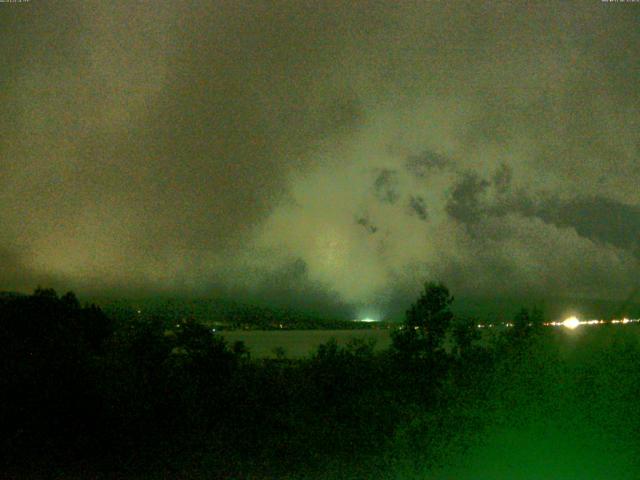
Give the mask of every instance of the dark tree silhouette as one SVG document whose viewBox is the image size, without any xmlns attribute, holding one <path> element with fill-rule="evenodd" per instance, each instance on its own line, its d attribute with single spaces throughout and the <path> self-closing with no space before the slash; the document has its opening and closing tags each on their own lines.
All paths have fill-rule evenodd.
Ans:
<svg viewBox="0 0 640 480">
<path fill-rule="evenodd" d="M 0 305 L 0 425 L 6 435 L 2 448 L 24 453 L 53 445 L 60 446 L 58 453 L 64 450 L 66 454 L 82 447 L 82 437 L 87 436 L 97 416 L 100 404 L 96 400 L 96 362 L 104 343 L 112 334 L 110 322 L 97 306 L 82 308 L 72 291 L 59 298 L 54 289 L 37 288 L 31 296 L 17 296 Z"/>
<path fill-rule="evenodd" d="M 526 335 L 526 333 L 529 327 L 531 322 L 530 315 L 528 309 L 523 307 L 518 311 L 514 317 L 513 324 L 513 329 L 514 335 L 518 337 Z"/>
<path fill-rule="evenodd" d="M 75 311 L 80 309 L 80 304 L 74 292 L 70 291 L 61 296 L 60 300 L 65 307 L 70 310 Z"/>
<path fill-rule="evenodd" d="M 471 352 L 476 342 L 480 340 L 480 330 L 476 327 L 477 323 L 477 320 L 470 317 L 464 317 L 456 320 L 453 325 L 452 332 L 452 337 L 456 351 L 459 357 L 463 357 Z"/>
<path fill-rule="evenodd" d="M 530 320 L 532 327 L 536 330 L 543 326 L 544 320 L 544 313 L 540 308 L 536 307 L 534 307 L 531 312 L 530 316 Z"/>
<path fill-rule="evenodd" d="M 398 350 L 413 354 L 421 352 L 431 353 L 441 348 L 446 334 L 453 317 L 450 306 L 454 299 L 445 285 L 441 283 L 426 282 L 423 291 L 417 300 L 406 313 L 406 318 L 404 329 L 393 337 L 394 347 Z"/>
<path fill-rule="evenodd" d="M 543 326 L 544 318 L 543 312 L 539 308 L 535 307 L 530 311 L 526 308 L 519 309 L 514 318 L 512 336 L 516 338 L 525 338 L 530 336 L 531 334 L 539 332 L 542 326 Z"/>
</svg>

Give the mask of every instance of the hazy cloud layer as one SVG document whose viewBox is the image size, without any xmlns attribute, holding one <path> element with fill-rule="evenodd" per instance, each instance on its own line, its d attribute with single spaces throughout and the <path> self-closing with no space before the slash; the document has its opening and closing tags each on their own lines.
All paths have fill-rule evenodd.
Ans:
<svg viewBox="0 0 640 480">
<path fill-rule="evenodd" d="M 0 99 L 0 288 L 15 289 L 46 281 L 87 291 L 165 291 L 200 295 L 215 291 L 292 303 L 384 309 L 393 299 L 412 295 L 424 278 L 441 278 L 462 294 L 560 293 L 570 295 L 624 296 L 635 287 L 640 219 L 640 111 L 637 10 L 633 4 L 569 2 L 513 4 L 509 2 L 304 2 L 117 3 L 71 2 L 0 4 Z"/>
</svg>

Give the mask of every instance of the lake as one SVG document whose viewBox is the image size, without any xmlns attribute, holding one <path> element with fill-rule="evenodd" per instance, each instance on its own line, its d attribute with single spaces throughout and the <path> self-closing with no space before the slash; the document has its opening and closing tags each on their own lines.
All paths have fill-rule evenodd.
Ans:
<svg viewBox="0 0 640 480">
<path fill-rule="evenodd" d="M 384 350 L 391 345 L 391 329 L 357 329 L 351 330 L 245 330 L 223 331 L 219 333 L 231 344 L 237 341 L 243 341 L 248 348 L 254 358 L 262 358 L 275 357 L 274 350 L 279 347 L 283 348 L 287 358 L 299 358 L 307 356 L 314 352 L 318 346 L 334 338 L 341 345 L 345 345 L 351 338 L 358 338 L 375 341 L 375 351 Z M 571 352 L 587 337 L 607 348 L 622 337 L 626 337 L 626 341 L 638 341 L 640 337 L 640 325 L 636 324 L 621 326 L 604 325 L 600 326 L 581 326 L 575 330 L 570 330 L 563 327 L 545 327 L 553 328 L 563 345 L 562 352 Z M 501 328 L 484 329 L 482 333 L 483 342 L 490 341 L 493 335 L 500 334 Z"/>
<path fill-rule="evenodd" d="M 288 358 L 299 358 L 307 356 L 314 352 L 320 344 L 325 343 L 334 337 L 339 345 L 345 345 L 351 338 L 358 338 L 375 341 L 375 350 L 387 349 L 391 343 L 390 335 L 392 330 L 382 329 L 359 329 L 355 330 L 246 330 L 224 331 L 219 333 L 232 345 L 235 341 L 243 341 L 250 351 L 253 358 L 275 357 L 274 349 L 281 347 Z"/>
</svg>

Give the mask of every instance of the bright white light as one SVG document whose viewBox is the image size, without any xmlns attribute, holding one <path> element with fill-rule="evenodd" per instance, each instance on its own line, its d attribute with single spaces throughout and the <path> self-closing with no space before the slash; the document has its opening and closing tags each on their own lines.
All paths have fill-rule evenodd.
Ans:
<svg viewBox="0 0 640 480">
<path fill-rule="evenodd" d="M 563 326 L 570 329 L 573 329 L 577 328 L 580 324 L 580 322 L 578 318 L 574 316 L 573 316 L 564 320 L 562 323 Z"/>
<path fill-rule="evenodd" d="M 369 323 L 373 322 L 376 322 L 377 320 L 370 318 L 366 317 L 368 318 L 364 318 L 359 321 Z"/>
</svg>

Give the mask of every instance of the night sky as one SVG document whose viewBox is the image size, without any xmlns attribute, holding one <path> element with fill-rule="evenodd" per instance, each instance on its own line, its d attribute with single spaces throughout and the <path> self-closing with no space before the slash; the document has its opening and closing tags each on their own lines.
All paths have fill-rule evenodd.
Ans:
<svg viewBox="0 0 640 480">
<path fill-rule="evenodd" d="M 492 297 L 516 295 L 627 298 L 638 286 L 640 240 L 640 5 L 594 1 L 494 2 L 350 2 L 308 1 L 128 2 L 32 0 L 26 3 L 0 3 L 0 290 L 31 290 L 38 284 L 93 294 L 225 295 L 241 299 L 263 299 L 294 305 L 346 306 L 380 312 L 416 294 L 425 279 L 444 280 L 456 295 Z"/>
</svg>

